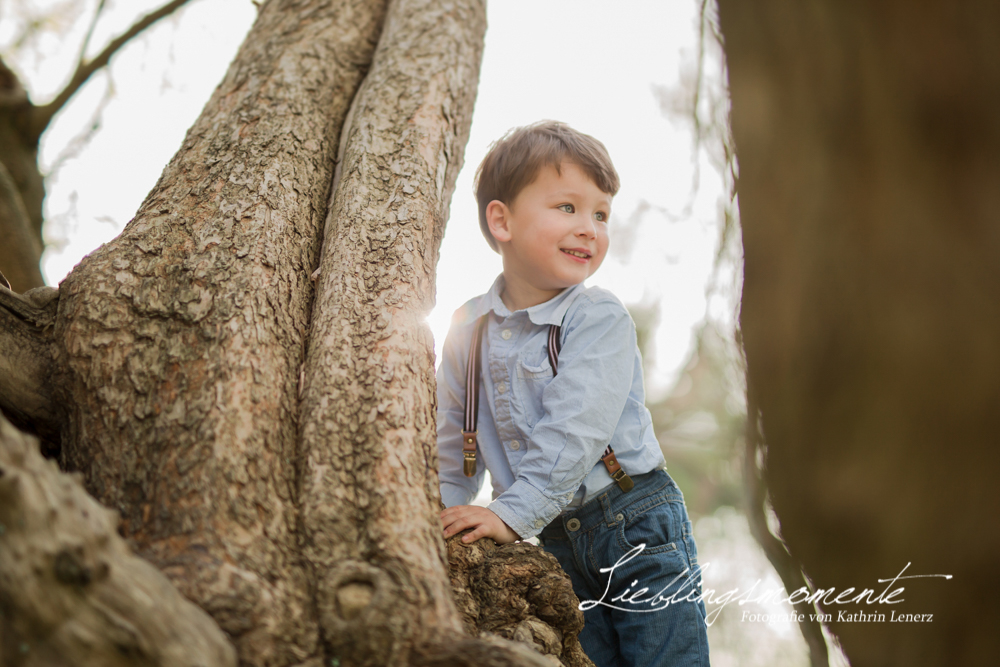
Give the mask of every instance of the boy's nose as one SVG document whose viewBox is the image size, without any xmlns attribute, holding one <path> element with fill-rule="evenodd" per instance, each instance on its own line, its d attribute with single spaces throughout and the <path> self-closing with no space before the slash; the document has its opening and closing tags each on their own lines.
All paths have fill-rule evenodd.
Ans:
<svg viewBox="0 0 1000 667">
<path fill-rule="evenodd" d="M 581 216 L 581 219 L 577 229 L 577 235 L 582 237 L 591 238 L 595 238 L 597 230 L 595 221 L 585 216 Z"/>
</svg>

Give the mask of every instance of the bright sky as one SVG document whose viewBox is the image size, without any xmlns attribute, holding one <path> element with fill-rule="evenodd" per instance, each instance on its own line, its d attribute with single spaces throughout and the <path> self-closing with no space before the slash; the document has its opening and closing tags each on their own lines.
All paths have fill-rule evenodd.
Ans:
<svg viewBox="0 0 1000 667">
<path fill-rule="evenodd" d="M 468 299 L 485 291 L 501 269 L 500 261 L 480 236 L 471 177 L 490 143 L 512 127 L 547 118 L 561 120 L 602 140 L 608 148 L 622 179 L 622 189 L 613 202 L 611 255 L 589 282 L 609 288 L 627 303 L 660 301 L 661 315 L 654 344 L 656 370 L 646 383 L 652 394 L 671 385 L 690 347 L 693 329 L 708 312 L 705 289 L 718 239 L 717 213 L 721 184 L 707 165 L 702 170 L 702 184 L 689 217 L 674 222 L 663 212 L 681 213 L 691 196 L 691 137 L 686 125 L 665 118 L 653 86 L 677 87 L 682 68 L 693 68 L 696 40 L 696 0 L 495 0 L 489 4 L 489 26 L 477 104 L 465 164 L 458 181 L 439 264 L 437 306 L 428 318 L 439 349 L 453 311 Z M 249 0 L 196 0 L 191 6 L 121 52 L 111 65 L 114 96 L 103 113 L 102 127 L 78 157 L 68 160 L 48 183 L 47 214 L 54 243 L 43 259 L 43 269 L 50 284 L 58 283 L 85 254 L 116 236 L 132 217 L 221 78 L 257 12 Z M 87 125 L 109 82 L 102 74 L 77 96 L 44 139 L 42 164 L 51 165 L 70 140 Z M 58 58 L 27 64 L 21 69 L 36 102 L 46 101 L 68 74 L 77 45 Z M 160 5 L 162 0 L 112 0 L 105 21 L 99 24 L 92 43 L 100 47 L 141 13 Z M 616 226 L 631 218 L 644 200 L 651 205 L 631 245 Z M 711 304 L 712 315 L 726 319 L 730 304 L 720 297 Z M 10 42 L 9 34 L 0 19 L 0 45 Z M 28 4 L 41 8 L 58 0 L 34 0 Z M 63 39 L 60 43 L 79 44 L 80 34 Z"/>
</svg>

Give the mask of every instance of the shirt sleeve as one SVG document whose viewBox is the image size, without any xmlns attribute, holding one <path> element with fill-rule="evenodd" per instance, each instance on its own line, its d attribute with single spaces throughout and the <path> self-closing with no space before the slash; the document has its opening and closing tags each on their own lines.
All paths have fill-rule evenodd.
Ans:
<svg viewBox="0 0 1000 667">
<path fill-rule="evenodd" d="M 440 468 L 439 472 L 442 500 L 447 507 L 470 504 L 483 485 L 485 467 L 481 454 L 477 455 L 477 469 L 474 477 L 465 477 L 463 469 L 463 452 L 462 431 L 464 426 L 465 368 L 469 348 L 463 346 L 462 332 L 472 336 L 471 328 L 455 322 L 450 329 L 443 346 L 442 361 L 437 373 L 437 439 Z"/>
<path fill-rule="evenodd" d="M 556 374 L 542 392 L 542 416 L 532 430 L 514 483 L 488 506 L 522 538 L 534 536 L 558 515 L 571 500 L 586 476 L 600 460 L 618 425 L 631 389 L 634 369 L 636 344 L 635 326 L 623 304 L 613 299 L 605 299 L 580 308 L 566 325 Z"/>
</svg>

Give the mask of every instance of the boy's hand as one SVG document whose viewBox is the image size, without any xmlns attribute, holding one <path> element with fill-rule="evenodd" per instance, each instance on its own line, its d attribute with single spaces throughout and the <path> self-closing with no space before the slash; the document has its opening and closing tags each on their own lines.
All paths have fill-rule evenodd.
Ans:
<svg viewBox="0 0 1000 667">
<path fill-rule="evenodd" d="M 471 527 L 476 529 L 462 537 L 462 543 L 470 543 L 483 537 L 490 537 L 500 544 L 510 543 L 522 539 L 509 526 L 492 511 L 484 507 L 467 505 L 458 505 L 443 510 L 440 515 L 444 531 L 444 539 Z"/>
</svg>

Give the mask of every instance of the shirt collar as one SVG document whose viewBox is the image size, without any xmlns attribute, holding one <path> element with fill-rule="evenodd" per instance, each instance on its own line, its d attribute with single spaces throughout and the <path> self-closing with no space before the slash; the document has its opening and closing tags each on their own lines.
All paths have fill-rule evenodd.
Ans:
<svg viewBox="0 0 1000 667">
<path fill-rule="evenodd" d="M 565 289 L 557 295 L 547 301 L 517 312 L 525 312 L 534 325 L 561 325 L 565 314 L 577 293 L 585 287 L 581 283 Z M 499 316 L 505 318 L 514 314 L 505 305 L 500 296 L 505 286 L 504 275 L 500 273 L 489 290 L 479 302 L 477 306 L 475 315 L 477 319 L 491 310 Z"/>
</svg>

